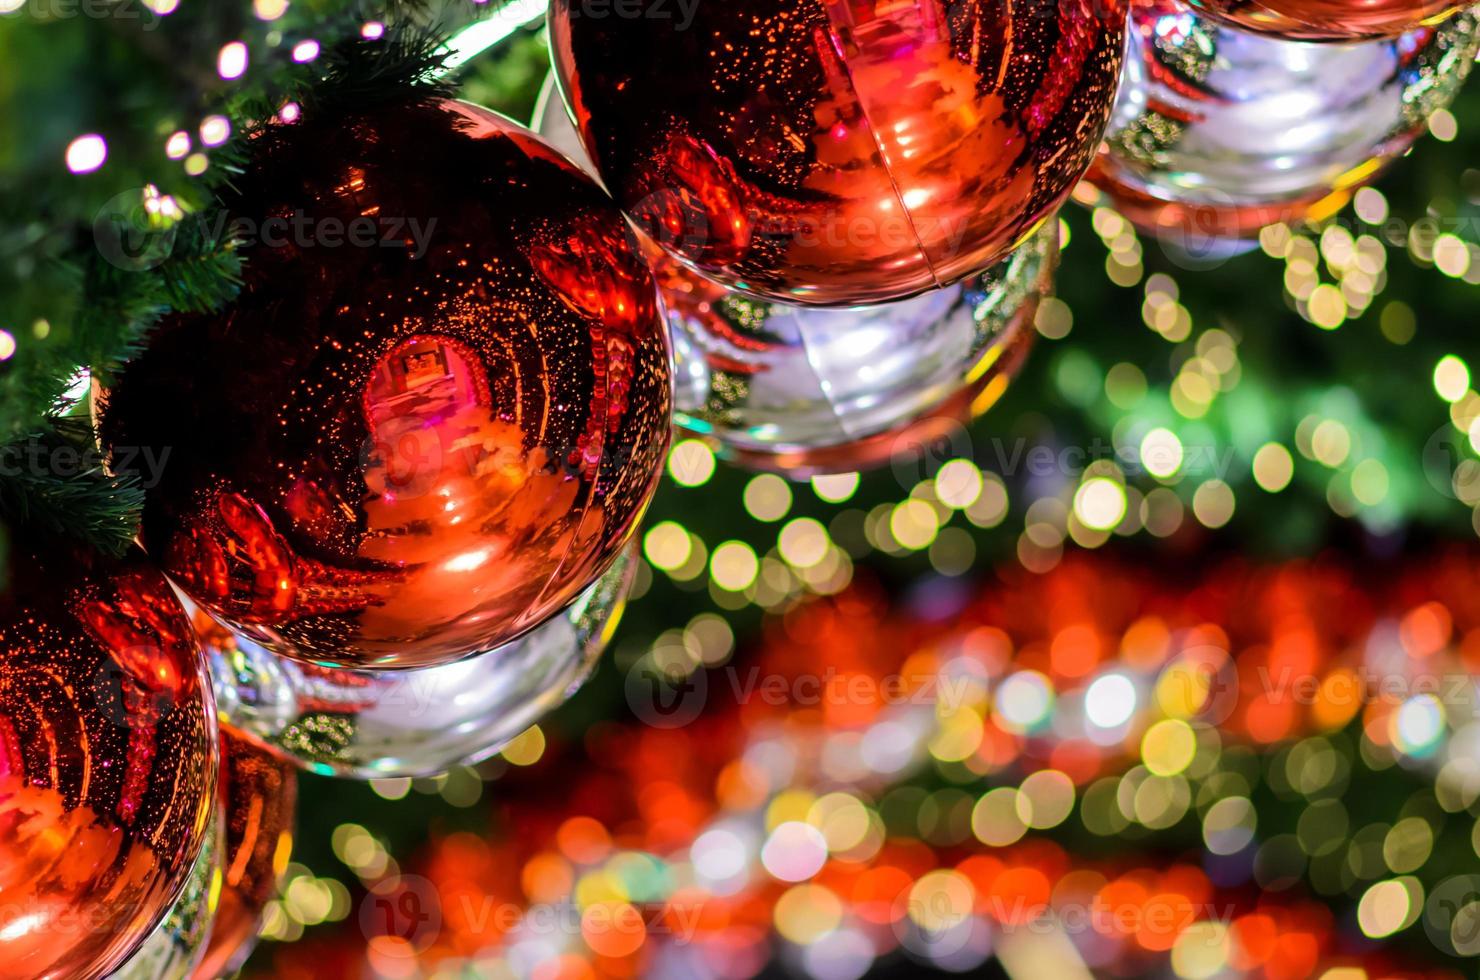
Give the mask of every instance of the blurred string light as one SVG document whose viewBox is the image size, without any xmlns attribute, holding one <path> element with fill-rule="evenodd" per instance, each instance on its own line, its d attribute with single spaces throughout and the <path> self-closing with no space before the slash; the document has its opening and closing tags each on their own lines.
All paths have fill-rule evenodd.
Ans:
<svg viewBox="0 0 1480 980">
<path fill-rule="evenodd" d="M 199 127 L 199 136 L 203 145 L 210 147 L 218 146 L 226 142 L 231 132 L 230 122 L 225 116 L 215 114 L 205 117 Z M 189 149 L 188 135 L 184 140 L 175 142 L 174 147 L 178 151 Z"/>
<path fill-rule="evenodd" d="M 774 954 L 816 980 L 857 975 L 896 950 L 946 970 L 997 954 L 1010 974 L 1043 953 L 1004 946 L 1014 935 L 1051 935 L 1078 969 L 1119 976 L 1160 962 L 1186 980 L 1245 974 L 1345 976 L 1339 969 L 1394 969 L 1391 950 L 1369 965 L 1345 944 L 1329 904 L 1342 895 L 1356 904 L 1353 925 L 1374 940 L 1404 933 L 1451 956 L 1480 956 L 1468 927 L 1475 882 L 1463 864 L 1480 843 L 1480 712 L 1473 700 L 1419 691 L 1426 677 L 1467 676 L 1480 634 L 1474 554 L 1374 571 L 1366 588 L 1337 568 L 1297 563 L 1261 570 L 1234 563 L 1194 582 L 1099 563 L 1061 566 L 1048 576 L 994 589 L 979 608 L 939 629 L 898 633 L 892 618 L 861 594 L 800 610 L 760 655 L 761 670 L 805 677 L 804 651 L 826 643 L 832 665 L 873 695 L 764 699 L 737 704 L 721 746 L 697 747 L 714 736 L 635 725 L 588 747 L 595 768 L 569 792 L 570 808 L 509 796 L 513 833 L 499 843 L 452 834 L 417 868 L 448 894 L 492 894 L 515 909 L 493 932 L 464 916 L 445 919 L 441 940 L 405 955 L 427 975 L 502 975 L 534 955 L 581 974 L 620 975 L 680 955 L 690 977 L 751 976 Z M 285 939 L 337 909 L 336 885 L 293 868 L 289 887 L 263 928 Z M 346 822 L 334 831 L 334 853 L 368 890 L 386 894 L 403 871 L 367 828 Z M 1146 851 L 1183 849 L 1191 828 L 1207 852 L 1199 859 L 1097 861 L 1064 844 L 1091 836 L 1137 840 Z M 675 656 L 721 664 L 734 639 L 718 617 L 703 615 L 663 639 Z M 550 909 L 569 908 L 580 929 L 550 929 Z M 1044 616 L 999 626 L 1003 609 L 1051 611 Z M 1370 611 L 1362 620 L 1327 615 L 1331 608 Z M 1079 914 L 1077 927 L 1053 933 L 1048 924 Z M 1425 775 L 1427 782 L 1383 776 L 1394 768 Z M 897 679 L 899 696 L 883 697 L 887 677 Z M 580 811 L 599 797 L 602 820 Z M 1273 602 L 1280 617 L 1249 616 Z M 512 871 L 520 891 L 498 891 Z M 399 783 L 403 794 L 436 780 Z M 999 943 L 973 944 L 979 928 Z"/>
<path fill-rule="evenodd" d="M 107 158 L 107 143 L 100 134 L 85 134 L 74 139 L 66 149 L 65 160 L 68 170 L 77 174 L 89 173 L 100 168 Z"/>
<path fill-rule="evenodd" d="M 176 160 L 184 158 L 189 152 L 191 148 L 191 142 L 190 135 L 186 132 L 182 130 L 173 133 L 167 140 L 165 146 L 165 152 L 168 159 Z"/>
<path fill-rule="evenodd" d="M 225 80 L 233 80 L 239 78 L 245 73 L 248 63 L 249 53 L 246 44 L 240 41 L 232 41 L 224 45 L 217 54 L 217 70 L 220 77 Z"/>
<path fill-rule="evenodd" d="M 1016 550 L 1020 564 L 1039 575 L 1056 567 L 1070 547 L 1097 549 L 1118 536 L 1170 537 L 1192 523 L 1211 529 L 1226 527 L 1237 516 L 1242 485 L 1277 494 L 1293 484 L 1302 459 L 1321 467 L 1331 510 L 1381 529 L 1393 526 L 1402 505 L 1394 495 L 1408 492 L 1384 456 L 1384 434 L 1361 414 L 1351 393 L 1338 387 L 1319 395 L 1283 440 L 1268 421 L 1245 423 L 1240 448 L 1218 446 L 1218 431 L 1201 420 L 1213 401 L 1236 388 L 1242 370 L 1235 337 L 1220 327 L 1190 333 L 1170 388 L 1152 389 L 1140 368 L 1123 363 L 1102 374 L 1091 364 L 1086 366 L 1106 405 L 1132 405 L 1114 426 L 1115 453 L 1050 481 L 1038 481 L 1020 503 L 1022 519 Z M 997 528 L 1009 515 L 1011 496 L 1004 479 L 965 456 L 943 460 L 930 478 L 916 482 L 902 498 L 864 510 L 845 507 L 862 485 L 856 472 L 810 479 L 815 497 L 838 508 L 829 515 L 800 514 L 796 487 L 777 474 L 756 474 L 742 481 L 737 506 L 757 521 L 780 525 L 774 548 L 765 552 L 752 543 L 756 573 L 732 546 L 716 561 L 712 550 L 726 542 L 706 540 L 678 519 L 649 528 L 645 548 L 651 566 L 679 584 L 709 585 L 714 602 L 727 611 L 753 604 L 777 613 L 809 594 L 832 595 L 851 581 L 853 562 L 872 553 L 899 558 L 922 554 L 940 575 L 957 576 L 971 572 L 980 548 L 971 530 Z M 1455 426 L 1469 439 L 1480 441 L 1480 396 L 1470 391 L 1468 369 L 1453 355 L 1436 368 L 1436 387 L 1451 397 Z M 702 440 L 682 440 L 669 454 L 670 475 L 679 486 L 708 485 L 720 466 Z M 1471 507 L 1480 506 L 1480 463 L 1462 463 L 1456 481 L 1460 498 Z M 1155 296 L 1175 296 L 1175 283 L 1153 276 L 1147 283 Z"/>
</svg>

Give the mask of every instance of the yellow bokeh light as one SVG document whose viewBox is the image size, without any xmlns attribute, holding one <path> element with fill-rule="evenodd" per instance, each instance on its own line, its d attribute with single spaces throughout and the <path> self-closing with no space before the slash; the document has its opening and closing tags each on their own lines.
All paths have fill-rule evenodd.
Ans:
<svg viewBox="0 0 1480 980">
<path fill-rule="evenodd" d="M 1279 443 L 1270 442 L 1264 445 L 1255 453 L 1252 464 L 1253 475 L 1256 483 L 1264 490 L 1271 493 L 1277 493 L 1288 487 L 1294 475 L 1294 459 L 1288 449 Z"/>
<path fill-rule="evenodd" d="M 1470 269 L 1471 261 L 1470 246 L 1462 239 L 1450 233 L 1445 233 L 1438 236 L 1434 243 L 1434 264 L 1444 274 L 1452 278 L 1464 278 Z"/>
<path fill-rule="evenodd" d="M 1199 486 L 1194 495 L 1193 504 L 1193 513 L 1204 526 L 1213 529 L 1223 527 L 1231 520 L 1235 510 L 1235 498 L 1232 489 L 1223 480 L 1208 480 Z"/>
<path fill-rule="evenodd" d="M 1158 679 L 1155 690 L 1155 700 L 1163 713 L 1173 718 L 1188 718 L 1202 709 L 1212 688 L 1213 674 L 1201 665 L 1187 660 L 1181 660 L 1167 667 Z"/>
<path fill-rule="evenodd" d="M 860 485 L 860 475 L 854 471 L 848 473 L 820 475 L 812 477 L 810 482 L 815 494 L 826 503 L 841 503 L 852 497 Z"/>
<path fill-rule="evenodd" d="M 1335 468 L 1341 465 L 1350 455 L 1352 444 L 1350 431 L 1340 422 L 1328 419 L 1319 423 L 1314 429 L 1311 439 L 1311 449 L 1316 460 L 1329 467 Z"/>
<path fill-rule="evenodd" d="M 817 799 L 808 810 L 807 821 L 822 832 L 830 852 L 837 853 L 847 851 L 861 844 L 867 836 L 871 825 L 870 813 L 861 801 L 846 793 L 834 792 Z"/>
<path fill-rule="evenodd" d="M 843 904 L 829 888 L 814 884 L 802 884 L 791 887 L 778 898 L 774 907 L 773 918 L 777 932 L 788 940 L 799 945 L 808 945 L 837 928 L 843 918 Z"/>
<path fill-rule="evenodd" d="M 1400 879 L 1375 882 L 1360 898 L 1357 913 L 1358 923 L 1363 933 L 1370 938 L 1379 939 L 1392 935 L 1413 922 L 1413 897 Z"/>
<path fill-rule="evenodd" d="M 715 583 L 721 588 L 733 592 L 740 592 L 754 583 L 759 571 L 759 561 L 751 546 L 743 542 L 733 540 L 722 543 L 714 549 L 710 561 L 711 574 Z"/>
<path fill-rule="evenodd" d="M 890 514 L 889 529 L 895 540 L 904 548 L 917 551 L 928 548 L 940 531 L 940 520 L 934 508 L 924 500 L 913 498 L 897 505 Z"/>
<path fill-rule="evenodd" d="M 1169 479 L 1181 468 L 1184 458 L 1184 447 L 1176 434 L 1165 428 L 1157 428 L 1152 430 L 1143 438 L 1140 449 L 1140 456 L 1142 464 L 1149 473 L 1159 479 Z"/>
<path fill-rule="evenodd" d="M 1314 289 L 1307 300 L 1310 320 L 1317 326 L 1327 330 L 1337 329 L 1346 321 L 1348 313 L 1348 307 L 1345 297 L 1338 286 L 1325 282 Z"/>
<path fill-rule="evenodd" d="M 828 533 L 821 523 L 811 518 L 797 518 L 784 525 L 778 536 L 778 549 L 782 558 L 795 568 L 809 568 L 821 562 L 827 553 L 830 544 Z"/>
<path fill-rule="evenodd" d="M 1127 497 L 1124 487 L 1118 482 L 1107 477 L 1095 477 L 1084 481 L 1076 492 L 1073 505 L 1076 518 L 1086 527 L 1094 530 L 1107 531 L 1117 526 L 1125 516 L 1127 508 Z"/>
<path fill-rule="evenodd" d="M 669 473 L 675 482 L 684 487 L 697 487 L 707 482 L 714 474 L 716 467 L 713 451 L 704 442 L 694 439 L 686 439 L 675 444 L 670 451 L 667 464 Z"/>
<path fill-rule="evenodd" d="M 979 498 L 983 489 L 983 479 L 981 471 L 972 461 L 965 459 L 955 459 L 946 463 L 937 474 L 934 483 L 935 496 L 944 504 L 958 510 L 970 508 Z"/>
<path fill-rule="evenodd" d="M 1171 963 L 1174 974 L 1184 980 L 1207 980 L 1225 971 L 1228 965 L 1230 945 L 1227 925 L 1216 921 L 1199 921 L 1191 924 L 1178 935 L 1171 948 Z"/>
<path fill-rule="evenodd" d="M 1388 832 L 1383 841 L 1383 857 L 1389 869 L 1398 874 L 1405 874 L 1416 870 L 1426 863 L 1432 852 L 1434 837 L 1432 828 L 1424 818 L 1415 816 L 1398 821 Z"/>
<path fill-rule="evenodd" d="M 1196 752 L 1197 740 L 1189 724 L 1181 719 L 1165 719 L 1150 727 L 1142 738 L 1141 753 L 1146 768 L 1155 775 L 1170 776 L 1182 772 L 1190 765 Z"/>
<path fill-rule="evenodd" d="M 650 528 L 645 534 L 643 543 L 644 553 L 651 564 L 660 569 L 671 572 L 684 566 L 688 561 L 692 553 L 692 541 L 688 532 L 680 525 L 673 521 L 663 521 Z"/>
<path fill-rule="evenodd" d="M 1433 378 L 1434 389 L 1441 399 L 1451 403 L 1457 402 L 1464 397 L 1469 389 L 1471 377 L 1469 368 L 1463 359 L 1451 354 L 1441 358 L 1434 369 Z"/>
<path fill-rule="evenodd" d="M 1436 139 L 1442 142 L 1451 142 L 1458 136 L 1458 121 L 1449 109 L 1439 108 L 1430 114 L 1427 123 L 1430 134 Z"/>
<path fill-rule="evenodd" d="M 1009 500 L 1005 485 L 997 475 L 992 473 L 984 473 L 982 489 L 977 499 L 965 512 L 967 519 L 975 526 L 986 528 L 997 527 L 1005 518 L 1008 511 Z"/>
<path fill-rule="evenodd" d="M 1377 506 L 1385 500 L 1388 494 L 1390 483 L 1388 472 L 1383 463 L 1376 459 L 1367 459 L 1358 464 L 1353 471 L 1351 478 L 1353 494 L 1360 503 L 1369 506 Z"/>
<path fill-rule="evenodd" d="M 979 747 L 984 736 L 984 723 L 982 717 L 969 708 L 963 708 L 951 712 L 940 720 L 939 729 L 929 744 L 929 750 L 934 757 L 943 761 L 956 762 L 966 759 Z"/>
<path fill-rule="evenodd" d="M 772 522 L 781 520 L 791 508 L 793 501 L 793 493 L 788 483 L 782 478 L 774 474 L 760 474 L 750 480 L 744 491 L 743 500 L 746 510 L 759 521 Z"/>
<path fill-rule="evenodd" d="M 525 766 L 532 765 L 540 759 L 544 753 L 546 745 L 546 739 L 538 725 L 533 725 L 517 736 L 500 751 L 505 760 L 516 766 Z"/>
<path fill-rule="evenodd" d="M 1075 787 L 1068 775 L 1057 770 L 1047 769 L 1030 774 L 1020 786 L 1015 802 L 1018 817 L 1028 827 L 1039 830 L 1045 830 L 1059 825 L 1070 815 L 1075 799 Z"/>
<path fill-rule="evenodd" d="M 1017 803 L 1018 790 L 1010 787 L 999 787 L 988 792 L 979 799 L 972 811 L 971 824 L 973 833 L 982 843 L 995 847 L 1004 847 L 1016 842 L 1026 833 L 1027 826 L 1019 815 Z"/>
<path fill-rule="evenodd" d="M 1066 337 L 1073 328 L 1073 314 L 1069 306 L 1059 298 L 1050 296 L 1042 299 L 1035 314 L 1034 324 L 1039 333 L 1049 339 L 1057 340 Z"/>
<path fill-rule="evenodd" d="M 975 898 L 975 889 L 965 875 L 953 870 L 937 870 L 926 873 L 911 887 L 908 898 L 908 913 L 911 919 L 924 930 L 937 933 L 946 931 L 968 919 L 972 915 Z"/>
</svg>

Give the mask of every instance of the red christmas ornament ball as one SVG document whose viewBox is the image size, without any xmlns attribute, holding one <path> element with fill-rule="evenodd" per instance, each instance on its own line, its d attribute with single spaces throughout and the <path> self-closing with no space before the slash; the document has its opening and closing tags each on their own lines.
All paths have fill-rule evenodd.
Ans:
<svg viewBox="0 0 1480 980">
<path fill-rule="evenodd" d="M 1465 7 L 1450 0 L 1187 0 L 1195 7 L 1244 29 L 1301 41 L 1346 41 L 1397 36 L 1426 22 L 1436 22 Z"/>
<path fill-rule="evenodd" d="M 634 250 L 624 218 L 594 182 L 521 126 L 465 102 L 409 104 L 273 126 L 252 145 L 253 164 L 227 203 L 234 232 L 248 239 L 243 293 L 221 313 L 170 317 L 107 395 L 101 428 L 116 460 L 131 459 L 148 486 L 141 540 L 174 580 L 204 609 L 275 652 L 329 666 L 419 667 L 454 661 L 504 644 L 557 612 L 606 569 L 632 534 L 660 473 L 668 439 L 670 381 L 666 343 L 650 274 Z"/>
<path fill-rule="evenodd" d="M 1123 0 L 960 0 L 736 0 L 595 16 L 578 0 L 554 0 L 549 20 L 557 77 L 590 158 L 620 205 L 666 249 L 707 276 L 741 292 L 788 303 L 839 306 L 886 302 L 954 283 L 1001 260 L 1063 202 L 1090 164 L 1109 117 L 1124 48 L 1126 4 Z"/>
<path fill-rule="evenodd" d="M 116 561 L 59 548 L 29 549 L 23 545 L 13 557 L 8 589 L 0 598 L 0 978 L 89 978 L 107 975 L 130 955 L 169 911 L 194 864 L 213 812 L 218 747 L 213 704 L 202 657 L 189 623 L 164 578 L 137 552 Z"/>
</svg>

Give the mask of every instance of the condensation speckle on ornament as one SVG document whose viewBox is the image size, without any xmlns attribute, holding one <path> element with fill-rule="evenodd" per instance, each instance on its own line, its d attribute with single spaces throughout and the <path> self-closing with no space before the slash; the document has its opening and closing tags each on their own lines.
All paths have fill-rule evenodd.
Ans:
<svg viewBox="0 0 1480 980">
<path fill-rule="evenodd" d="M 218 748 L 215 712 L 200 650 L 188 621 L 163 577 L 138 551 L 118 560 L 98 558 L 53 543 L 37 549 L 12 538 L 7 588 L 0 594 L 0 975 L 7 977 L 98 977 L 120 966 L 169 913 L 191 876 L 212 819 Z"/>
<path fill-rule="evenodd" d="M 645 251 L 657 277 L 669 323 L 675 361 L 675 419 L 678 425 L 712 442 L 722 455 L 749 466 L 780 470 L 796 477 L 871 468 L 918 453 L 925 444 L 951 434 L 963 420 L 983 411 L 1001 395 L 1033 340 L 1032 320 L 1039 299 L 1049 291 L 1058 256 L 1057 223 L 1051 219 L 1007 261 L 957 284 L 890 304 L 846 309 L 822 309 L 752 299 L 703 278 L 653 247 Z M 535 111 L 535 125 L 542 136 L 584 168 L 592 166 L 558 97 L 548 85 Z"/>
<path fill-rule="evenodd" d="M 452 665 L 395 672 L 328 668 L 279 658 L 247 638 L 234 636 L 197 609 L 194 621 L 205 645 L 221 713 L 243 735 L 315 773 L 367 778 L 432 775 L 488 757 L 576 691 L 597 662 L 620 618 L 635 568 L 630 552 L 624 552 L 613 567 L 569 606 L 532 631 L 497 649 Z"/>
<path fill-rule="evenodd" d="M 1319 41 L 1346 41 L 1396 36 L 1425 24 L 1431 25 L 1463 7 L 1452 0 L 1190 0 L 1191 4 L 1244 29 L 1292 40 Z"/>
<path fill-rule="evenodd" d="M 653 283 L 619 211 L 592 181 L 521 126 L 465 102 L 392 105 L 361 113 L 304 113 L 256 138 L 251 167 L 234 182 L 227 209 L 264 232 L 245 249 L 243 293 L 219 313 L 170 316 L 107 394 L 101 420 L 105 446 L 130 447 L 127 459 L 163 461 L 148 481 L 141 541 L 180 587 L 219 618 L 281 656 L 347 668 L 422 668 L 482 654 L 534 628 L 568 604 L 606 570 L 632 535 L 660 475 L 670 431 L 670 361 Z M 331 229 L 361 228 L 361 242 L 318 240 Z"/>
<path fill-rule="evenodd" d="M 695 4 L 686 18 L 587 16 L 578 0 L 554 0 L 550 14 L 551 52 L 566 100 L 596 168 L 620 205 L 666 250 L 710 278 L 749 295 L 795 304 L 837 306 L 884 303 L 956 283 L 1007 257 L 1062 203 L 1090 164 L 1108 119 L 1122 56 L 1126 4 L 1120 0 L 898 0 L 731 0 Z"/>
<path fill-rule="evenodd" d="M 1338 212 L 1355 190 L 1408 150 L 1435 111 L 1450 104 L 1473 66 L 1480 37 L 1474 12 L 1462 13 L 1439 26 L 1420 28 L 1396 39 L 1347 44 L 1316 44 L 1267 37 L 1224 25 L 1171 0 L 1152 0 L 1133 8 L 1122 84 L 1109 133 L 1087 181 L 1111 206 L 1173 248 L 1192 256 L 1222 252 L 1229 240 L 1249 240 L 1266 224 L 1324 219 Z"/>
</svg>

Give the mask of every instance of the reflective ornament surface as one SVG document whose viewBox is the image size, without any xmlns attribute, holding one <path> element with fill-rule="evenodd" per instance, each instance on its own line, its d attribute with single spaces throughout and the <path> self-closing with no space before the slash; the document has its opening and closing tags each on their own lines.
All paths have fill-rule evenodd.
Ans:
<svg viewBox="0 0 1480 980">
<path fill-rule="evenodd" d="M 455 664 L 409 671 L 355 671 L 304 664 L 279 658 L 248 639 L 234 636 L 197 611 L 196 623 L 205 643 L 222 715 L 243 734 L 313 772 L 363 778 L 430 775 L 489 756 L 573 693 L 593 669 L 620 618 L 635 566 L 630 552 L 624 552 L 608 572 L 570 605 L 527 634 L 495 650 Z"/>
<path fill-rule="evenodd" d="M 675 422 L 687 430 L 711 440 L 720 454 L 750 466 L 784 471 L 794 476 L 868 469 L 914 451 L 960 421 L 981 413 L 1001 396 L 1032 343 L 1037 302 L 1049 290 L 1058 254 L 1057 221 L 1045 225 L 1006 261 L 954 285 L 890 304 L 848 309 L 819 309 L 752 299 L 711 283 L 663 256 L 655 256 L 655 266 L 669 320 L 675 359 Z"/>
<path fill-rule="evenodd" d="M 1031 343 L 1037 302 L 1050 288 L 1057 257 L 1057 222 L 1049 222 L 1008 261 L 958 284 L 888 304 L 847 309 L 821 309 L 752 299 L 706 280 L 651 246 L 645 251 L 657 277 L 669 321 L 676 365 L 675 422 L 708 440 L 721 455 L 753 467 L 782 470 L 794 476 L 871 468 L 951 431 L 962 418 L 978 413 L 999 397 Z M 540 135 L 585 168 L 592 166 L 558 98 L 547 89 L 535 113 Z"/>
<path fill-rule="evenodd" d="M 1056 210 L 1088 167 L 1108 121 L 1122 54 L 1126 5 L 1122 0 L 960 0 L 734 0 L 690 5 L 683 16 L 590 16 L 580 0 L 553 0 L 550 15 L 552 53 L 562 90 L 587 150 L 615 199 L 663 248 L 713 279 L 751 295 L 803 305 L 846 306 L 895 300 L 961 281 L 1007 256 Z"/>
<path fill-rule="evenodd" d="M 117 968 L 163 920 L 183 889 L 202 847 L 212 813 L 218 749 L 214 708 L 201 653 L 186 617 L 164 579 L 137 551 L 120 560 L 109 560 L 52 545 L 33 549 L 13 539 L 8 590 L 0 598 L 0 978 L 93 978 Z"/>
<path fill-rule="evenodd" d="M 222 749 L 220 798 L 224 824 L 220 892 L 208 945 L 194 975 L 199 980 L 233 975 L 244 963 L 256 942 L 261 912 L 274 893 L 291 854 L 297 799 L 297 779 L 295 771 L 276 755 L 257 746 L 228 727 L 222 728 Z"/>
<path fill-rule="evenodd" d="M 1270 38 L 1231 27 L 1168 0 L 1153 0 L 1133 8 L 1124 76 L 1106 144 L 1090 173 L 1089 182 L 1137 226 L 1193 253 L 1218 248 L 1219 241 L 1252 237 L 1265 224 L 1327 218 L 1342 207 L 1353 192 L 1409 149 L 1434 111 L 1451 103 L 1472 68 L 1480 35 L 1475 14 L 1464 13 L 1435 28 L 1422 28 L 1396 39 L 1340 45 L 1307 43 Z"/>
<path fill-rule="evenodd" d="M 169 454 L 147 496 L 141 539 L 190 597 L 275 653 L 323 665 L 410 668 L 444 664 L 491 650 L 544 622 L 605 571 L 631 536 L 656 484 L 669 437 L 670 381 L 665 336 L 650 274 L 634 250 L 622 216 L 593 182 L 521 126 L 469 104 L 442 101 L 272 126 L 228 205 L 250 243 L 243 294 L 220 314 L 171 316 L 108 394 L 102 423 L 105 445 L 127 448 L 134 465 Z"/>
<path fill-rule="evenodd" d="M 197 974 L 205 955 L 208 941 L 214 934 L 213 917 L 220 892 L 222 870 L 219 817 L 210 821 L 207 834 L 182 891 L 169 912 L 144 942 L 119 969 L 110 975 L 110 980 L 183 980 Z"/>
<path fill-rule="evenodd" d="M 1190 0 L 1192 5 L 1242 28 L 1288 39 L 1315 41 L 1341 41 L 1395 36 L 1427 23 L 1432 23 L 1464 7 L 1452 0 Z"/>
</svg>

